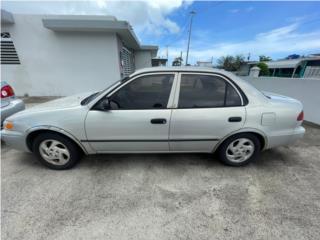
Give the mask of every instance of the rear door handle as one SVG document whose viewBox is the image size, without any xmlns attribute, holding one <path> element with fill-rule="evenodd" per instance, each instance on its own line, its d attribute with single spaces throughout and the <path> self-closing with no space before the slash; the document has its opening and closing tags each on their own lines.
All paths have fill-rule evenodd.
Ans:
<svg viewBox="0 0 320 240">
<path fill-rule="evenodd" d="M 167 120 L 162 118 L 158 118 L 154 119 L 151 119 L 151 124 L 166 124 Z"/>
<path fill-rule="evenodd" d="M 242 118 L 240 117 L 231 117 L 227 120 L 230 122 L 241 122 Z"/>
</svg>

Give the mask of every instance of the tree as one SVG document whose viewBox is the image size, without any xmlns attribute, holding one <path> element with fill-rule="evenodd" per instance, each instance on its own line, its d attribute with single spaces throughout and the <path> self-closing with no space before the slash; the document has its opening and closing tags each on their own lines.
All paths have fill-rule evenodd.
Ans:
<svg viewBox="0 0 320 240">
<path fill-rule="evenodd" d="M 243 65 L 244 61 L 245 61 L 245 57 L 241 55 L 236 55 L 235 58 L 234 66 L 236 70 L 236 71 L 240 69 L 241 65 Z"/>
<path fill-rule="evenodd" d="M 218 68 L 225 69 L 223 70 L 230 71 L 235 71 L 239 70 L 241 66 L 244 62 L 244 58 L 242 55 L 238 55 L 234 57 L 235 56 L 228 55 L 226 56 L 221 57 L 217 60 L 218 66 Z"/>
<path fill-rule="evenodd" d="M 181 66 L 183 61 L 182 57 L 179 57 L 175 58 L 173 62 L 172 61 L 172 66 Z"/>
<path fill-rule="evenodd" d="M 271 57 L 263 55 L 260 55 L 259 58 L 260 63 L 261 62 L 272 61 Z"/>
<path fill-rule="evenodd" d="M 263 62 L 259 62 L 257 65 L 258 68 L 259 66 L 260 70 L 259 76 L 269 76 L 270 74 L 270 72 L 267 64 Z"/>
</svg>

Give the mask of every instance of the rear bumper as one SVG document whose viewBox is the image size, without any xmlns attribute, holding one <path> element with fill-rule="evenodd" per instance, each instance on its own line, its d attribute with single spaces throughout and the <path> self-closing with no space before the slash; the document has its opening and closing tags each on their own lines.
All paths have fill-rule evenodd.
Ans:
<svg viewBox="0 0 320 240">
<path fill-rule="evenodd" d="M 291 144 L 293 143 L 304 136 L 305 132 L 305 128 L 301 126 L 300 126 L 291 131 L 280 135 L 270 136 L 268 138 L 268 147 L 266 148 L 270 148 L 278 146 Z"/>
<path fill-rule="evenodd" d="M 2 125 L 4 120 L 8 117 L 12 115 L 17 112 L 21 111 L 25 109 L 25 105 L 23 101 L 20 99 L 12 99 L 11 101 L 10 99 L 10 104 L 6 106 L 1 108 L 1 125 Z"/>
<path fill-rule="evenodd" d="M 1 131 L 1 141 L 2 141 L 7 145 L 15 149 L 17 149 L 23 151 L 30 152 L 26 144 L 26 136 L 22 133 L 14 131 L 2 130 Z"/>
<path fill-rule="evenodd" d="M 299 127 L 295 129 L 292 136 L 291 141 L 294 142 L 299 139 L 302 138 L 303 138 L 303 137 L 305 133 L 305 128 L 301 126 L 299 126 Z"/>
</svg>

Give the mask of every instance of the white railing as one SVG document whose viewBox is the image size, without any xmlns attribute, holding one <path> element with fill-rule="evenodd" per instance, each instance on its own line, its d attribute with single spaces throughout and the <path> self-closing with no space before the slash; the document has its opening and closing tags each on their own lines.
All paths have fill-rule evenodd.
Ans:
<svg viewBox="0 0 320 240">
<path fill-rule="evenodd" d="M 261 77 L 255 78 L 246 76 L 240 78 L 246 80 L 255 86 L 257 89 L 276 93 L 292 97 L 299 100 L 303 103 L 304 107 L 305 116 L 305 120 L 318 124 L 320 124 L 320 79 L 302 78 L 291 78 L 269 77 Z"/>
</svg>

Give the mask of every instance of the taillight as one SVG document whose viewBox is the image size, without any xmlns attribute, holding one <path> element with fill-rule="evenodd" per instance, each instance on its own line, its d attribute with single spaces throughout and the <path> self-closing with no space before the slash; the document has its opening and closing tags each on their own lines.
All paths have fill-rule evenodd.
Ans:
<svg viewBox="0 0 320 240">
<path fill-rule="evenodd" d="M 297 121 L 303 121 L 304 119 L 304 113 L 305 112 L 301 111 L 297 118 Z"/>
<path fill-rule="evenodd" d="M 11 97 L 14 96 L 14 92 L 11 86 L 7 85 L 1 88 L 1 98 Z"/>
</svg>

